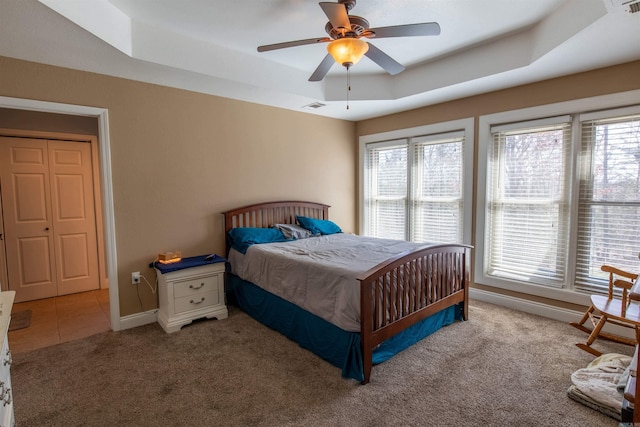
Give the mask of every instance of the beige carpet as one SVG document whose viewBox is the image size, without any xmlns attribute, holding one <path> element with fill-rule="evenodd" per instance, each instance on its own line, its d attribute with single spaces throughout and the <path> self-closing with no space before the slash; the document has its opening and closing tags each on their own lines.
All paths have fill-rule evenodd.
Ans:
<svg viewBox="0 0 640 427">
<path fill-rule="evenodd" d="M 232 307 L 228 319 L 198 322 L 173 334 L 165 334 L 157 323 L 119 332 L 111 332 L 14 356 L 12 373 L 16 420 L 20 426 L 423 426 L 617 426 L 617 421 L 567 398 L 571 372 L 587 365 L 594 358 L 572 345 L 584 335 L 566 324 L 484 303 L 472 302 L 469 321 L 447 326 L 389 361 L 374 367 L 370 384 L 363 386 L 354 381 L 341 378 L 339 370 Z M 631 347 L 607 344 L 601 347 L 609 352 L 633 353 Z"/>
</svg>

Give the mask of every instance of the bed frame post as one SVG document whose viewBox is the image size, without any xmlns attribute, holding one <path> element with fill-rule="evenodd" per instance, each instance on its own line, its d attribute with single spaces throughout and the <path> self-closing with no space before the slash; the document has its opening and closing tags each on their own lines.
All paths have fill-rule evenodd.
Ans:
<svg viewBox="0 0 640 427">
<path fill-rule="evenodd" d="M 463 261 L 464 273 L 463 277 L 464 279 L 464 285 L 463 283 L 464 291 L 463 311 L 462 316 L 464 321 L 469 320 L 469 289 L 471 281 L 470 279 L 471 263 L 471 247 L 466 247 L 463 255 L 464 259 Z"/>
<path fill-rule="evenodd" d="M 372 368 L 372 358 L 373 348 L 370 330 L 371 332 L 373 329 L 373 310 L 372 306 L 371 293 L 366 291 L 372 286 L 367 283 L 363 282 L 360 283 L 361 289 L 360 295 L 361 325 L 360 343 L 363 360 L 363 372 L 364 376 L 362 382 L 363 385 L 368 383 L 369 381 Z M 365 331 L 370 331 L 367 333 L 363 332 Z"/>
</svg>

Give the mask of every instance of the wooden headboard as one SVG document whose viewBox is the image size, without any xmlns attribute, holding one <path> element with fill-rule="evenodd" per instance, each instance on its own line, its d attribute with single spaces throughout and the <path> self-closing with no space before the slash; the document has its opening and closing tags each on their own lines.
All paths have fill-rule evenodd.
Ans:
<svg viewBox="0 0 640 427">
<path fill-rule="evenodd" d="M 319 219 L 328 219 L 328 210 L 330 206 L 318 203 L 305 201 L 276 201 L 255 204 L 234 209 L 223 213 L 224 218 L 226 249 L 228 254 L 229 247 L 226 235 L 230 229 L 240 227 L 248 227 L 267 228 L 279 223 L 296 224 L 296 216 L 304 216 Z"/>
</svg>

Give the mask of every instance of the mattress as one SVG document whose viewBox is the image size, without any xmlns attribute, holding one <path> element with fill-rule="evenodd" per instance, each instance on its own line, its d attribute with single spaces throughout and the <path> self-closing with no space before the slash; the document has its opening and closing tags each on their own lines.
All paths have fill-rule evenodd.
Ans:
<svg viewBox="0 0 640 427">
<path fill-rule="evenodd" d="M 399 254 L 425 246 L 421 244 L 397 240 L 382 239 L 340 233 L 285 242 L 252 245 L 244 255 L 232 249 L 228 255 L 232 273 L 244 280 L 251 282 L 346 331 L 360 332 L 360 287 L 357 277 L 379 264 Z"/>
</svg>

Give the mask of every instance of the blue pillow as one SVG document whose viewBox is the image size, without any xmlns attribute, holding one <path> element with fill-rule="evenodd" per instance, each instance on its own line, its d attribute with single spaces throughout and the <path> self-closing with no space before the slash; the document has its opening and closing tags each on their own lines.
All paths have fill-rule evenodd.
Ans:
<svg viewBox="0 0 640 427">
<path fill-rule="evenodd" d="M 329 220 L 323 220 L 317 219 L 301 216 L 297 216 L 296 218 L 299 224 L 310 231 L 315 235 L 320 235 L 318 234 L 326 235 L 338 233 L 341 233 L 342 231 L 338 225 L 333 222 Z"/>
<path fill-rule="evenodd" d="M 254 244 L 277 242 L 282 242 L 287 241 L 281 231 L 275 228 L 259 228 L 240 227 L 231 229 L 228 233 L 228 236 L 231 247 L 244 254 L 245 254 L 248 248 Z"/>
</svg>

